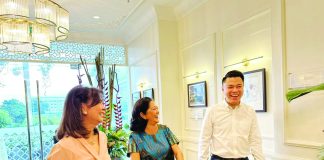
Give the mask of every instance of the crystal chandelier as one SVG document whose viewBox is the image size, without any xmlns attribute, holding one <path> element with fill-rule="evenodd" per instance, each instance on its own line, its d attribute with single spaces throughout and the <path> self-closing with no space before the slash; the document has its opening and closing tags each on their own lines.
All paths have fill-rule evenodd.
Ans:
<svg viewBox="0 0 324 160">
<path fill-rule="evenodd" d="M 15 53 L 40 54 L 48 53 L 50 49 L 50 41 L 62 40 L 66 39 L 69 31 L 69 15 L 68 11 L 61 7 L 61 6 L 50 0 L 0 0 L 0 50 L 7 50 L 8 52 Z"/>
</svg>

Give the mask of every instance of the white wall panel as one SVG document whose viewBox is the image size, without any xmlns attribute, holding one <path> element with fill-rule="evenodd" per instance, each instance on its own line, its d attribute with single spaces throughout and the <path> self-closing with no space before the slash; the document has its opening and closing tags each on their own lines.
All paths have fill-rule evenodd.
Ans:
<svg viewBox="0 0 324 160">
<path fill-rule="evenodd" d="M 214 68 L 215 66 L 215 34 L 211 34 L 187 46 L 180 51 L 181 60 L 183 61 L 182 68 L 183 73 L 182 78 L 184 100 L 183 98 L 184 105 L 182 110 L 184 118 L 183 127 L 183 131 L 185 136 L 191 136 L 198 138 L 203 117 L 203 115 L 198 117 L 194 115 L 200 114 L 205 112 L 205 107 L 196 108 L 192 108 L 188 107 L 188 93 L 187 86 L 188 84 L 202 81 L 206 81 L 207 85 L 207 103 L 208 107 L 214 106 L 216 102 L 216 97 L 215 93 L 216 93 Z M 199 76 L 190 76 L 197 72 L 207 72 L 197 75 Z"/>
<path fill-rule="evenodd" d="M 324 19 L 322 18 L 323 12 L 324 1 L 318 0 L 306 1 L 308 0 L 285 0 L 286 8 L 286 45 L 287 71 L 286 75 L 287 79 L 286 87 L 294 87 L 289 84 L 289 79 L 288 75 L 293 76 L 299 76 L 299 83 L 307 83 L 307 81 L 315 80 L 317 76 L 321 77 L 321 72 L 324 76 L 324 58 L 323 53 L 324 47 L 323 43 L 324 39 L 324 34 L 323 30 L 324 24 Z M 323 129 L 324 115 L 323 117 L 324 110 L 323 106 L 324 100 L 324 91 L 315 91 L 293 100 L 289 103 L 286 104 L 285 135 L 285 142 L 288 144 L 312 148 L 313 147 L 318 147 L 324 144 L 324 133 Z M 317 84 L 324 83 L 324 77 L 321 82 L 314 83 L 313 85 Z"/>
<path fill-rule="evenodd" d="M 159 91 L 158 84 L 158 79 L 157 56 L 157 39 L 156 41 L 157 36 L 156 23 L 151 24 L 153 25 L 148 26 L 147 30 L 146 30 L 132 41 L 128 46 L 128 59 L 130 71 L 131 93 L 133 93 L 137 91 L 141 91 L 146 89 L 153 88 L 154 90 L 155 100 L 159 105 L 159 99 L 158 95 Z M 140 85 L 142 82 L 143 86 L 141 88 Z"/>
<path fill-rule="evenodd" d="M 156 54 L 156 47 L 157 49 L 156 40 L 156 36 L 157 38 L 155 24 L 152 24 L 152 25 L 148 27 L 149 28 L 142 33 L 142 34 L 129 44 L 128 45 L 128 61 L 129 65 L 134 65 L 132 64 L 136 63 L 142 59 L 144 59 L 148 56 L 153 55 L 151 54 Z"/>
<path fill-rule="evenodd" d="M 266 78 L 267 106 L 267 113 L 257 113 L 259 125 L 262 135 L 268 135 L 273 136 L 274 132 L 273 113 L 271 108 L 272 106 L 272 99 L 270 95 L 272 86 L 271 79 L 271 62 L 272 57 L 271 40 L 271 14 L 270 10 L 266 10 L 253 16 L 226 28 L 223 32 L 223 60 L 224 66 L 227 66 L 224 70 L 224 74 L 233 69 L 239 70 L 243 72 L 264 68 L 266 69 Z M 243 64 L 233 65 L 235 66 L 228 66 L 236 63 L 240 62 L 244 59 L 250 59 L 254 58 L 262 56 L 263 58 L 252 61 L 250 61 L 248 66 L 243 66 Z"/>
</svg>

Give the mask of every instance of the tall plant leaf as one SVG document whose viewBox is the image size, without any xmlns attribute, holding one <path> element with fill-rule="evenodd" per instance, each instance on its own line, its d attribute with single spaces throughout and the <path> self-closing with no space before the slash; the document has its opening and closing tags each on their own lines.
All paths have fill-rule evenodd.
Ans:
<svg viewBox="0 0 324 160">
<path fill-rule="evenodd" d="M 112 67 L 109 67 L 109 110 L 110 116 L 112 112 L 113 113 L 114 106 L 113 101 L 114 86 L 115 74 L 116 73 L 115 70 L 115 64 L 113 64 Z M 111 125 L 112 117 L 111 115 L 109 121 L 110 123 L 108 127 L 108 129 L 111 129 Z"/>
<path fill-rule="evenodd" d="M 104 119 L 102 123 L 104 129 L 106 129 L 110 127 L 111 125 L 111 107 L 110 103 L 111 104 L 109 100 L 109 86 L 110 86 L 108 82 L 106 82 L 105 84 L 104 82 L 103 97 L 104 99 L 105 113 Z"/>
<path fill-rule="evenodd" d="M 116 91 L 116 102 L 114 110 L 116 123 L 116 130 L 117 130 L 121 129 L 123 125 L 122 121 L 122 117 L 121 102 L 121 97 L 119 95 L 119 85 L 117 76 L 117 72 L 116 74 L 115 72 L 116 80 L 117 87 L 113 89 Z"/>
<path fill-rule="evenodd" d="M 100 51 L 98 54 L 95 58 L 95 62 L 96 66 L 97 76 L 98 88 L 102 90 L 104 87 L 105 78 L 104 75 L 104 68 L 103 70 L 104 62 L 104 48 L 102 47 L 101 46 Z"/>
<path fill-rule="evenodd" d="M 83 59 L 81 55 L 80 56 L 81 63 L 84 69 L 88 80 L 90 85 L 93 86 L 90 74 L 89 73 L 87 65 L 86 60 Z"/>
<path fill-rule="evenodd" d="M 82 83 L 82 76 L 85 74 L 81 74 L 80 69 L 80 65 L 82 64 L 78 64 L 78 75 L 77 76 L 79 85 L 83 84 Z"/>
</svg>

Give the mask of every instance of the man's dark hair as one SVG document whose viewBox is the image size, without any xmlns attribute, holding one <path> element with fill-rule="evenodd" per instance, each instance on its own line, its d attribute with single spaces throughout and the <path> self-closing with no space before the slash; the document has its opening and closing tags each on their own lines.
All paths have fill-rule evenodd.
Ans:
<svg viewBox="0 0 324 160">
<path fill-rule="evenodd" d="M 146 114 L 147 110 L 149 109 L 149 105 L 152 100 L 152 99 L 148 97 L 144 97 L 144 98 L 139 99 L 135 104 L 133 109 L 132 116 L 130 124 L 130 129 L 131 131 L 140 132 L 144 132 L 145 129 L 147 124 L 147 120 L 143 119 L 140 115 L 140 113 Z"/>
<path fill-rule="evenodd" d="M 225 82 L 227 78 L 240 77 L 244 83 L 244 77 L 243 73 L 237 70 L 233 70 L 231 71 L 230 71 L 224 76 L 222 80 L 222 84 L 224 84 L 224 82 Z"/>
</svg>

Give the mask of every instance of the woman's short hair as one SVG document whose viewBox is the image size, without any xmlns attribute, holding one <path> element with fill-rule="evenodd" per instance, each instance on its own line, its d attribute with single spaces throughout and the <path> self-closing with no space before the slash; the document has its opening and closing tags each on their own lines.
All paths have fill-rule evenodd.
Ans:
<svg viewBox="0 0 324 160">
<path fill-rule="evenodd" d="M 102 102 L 102 93 L 99 89 L 90 87 L 86 87 L 79 85 L 71 89 L 68 93 L 65 100 L 62 118 L 61 122 L 56 135 L 58 140 L 62 139 L 65 136 L 71 136 L 75 138 L 87 138 L 90 131 L 87 131 L 85 127 L 84 127 L 82 123 L 83 119 L 82 108 L 82 104 L 86 104 L 87 106 L 92 107 Z"/>
<path fill-rule="evenodd" d="M 130 130 L 136 132 L 144 132 L 145 128 L 147 124 L 147 120 L 143 119 L 140 115 L 141 111 L 145 115 L 149 107 L 149 105 L 152 100 L 152 99 L 148 97 L 144 97 L 140 99 L 135 103 L 132 113 L 132 116 L 130 124 Z"/>
</svg>

